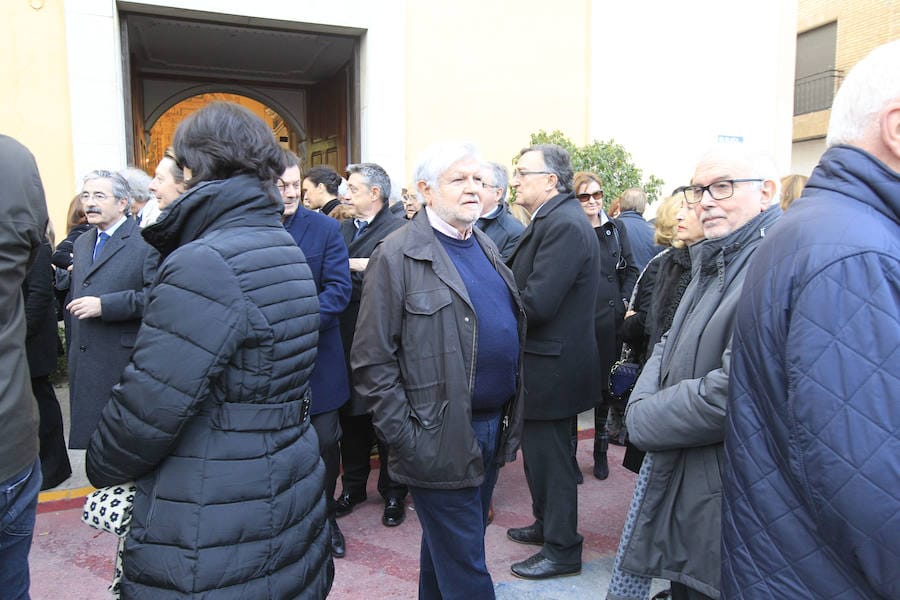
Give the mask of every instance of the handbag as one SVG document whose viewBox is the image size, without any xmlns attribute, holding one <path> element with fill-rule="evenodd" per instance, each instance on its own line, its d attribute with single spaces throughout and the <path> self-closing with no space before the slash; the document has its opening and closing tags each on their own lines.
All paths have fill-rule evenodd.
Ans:
<svg viewBox="0 0 900 600">
<path fill-rule="evenodd" d="M 629 396 L 635 385 L 641 370 L 641 365 L 635 361 L 623 358 L 612 365 L 609 376 L 609 392 L 612 400 L 623 405 L 627 403 Z"/>
<path fill-rule="evenodd" d="M 127 482 L 122 484 L 97 489 L 86 497 L 83 510 L 82 521 L 96 529 L 109 532 L 119 537 L 123 537 L 127 534 L 130 524 L 136 487 L 134 482 Z"/>
</svg>

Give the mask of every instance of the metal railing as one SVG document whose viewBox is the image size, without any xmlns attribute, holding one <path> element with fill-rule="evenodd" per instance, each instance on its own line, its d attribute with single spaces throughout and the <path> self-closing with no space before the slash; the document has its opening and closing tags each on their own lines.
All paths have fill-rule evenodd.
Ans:
<svg viewBox="0 0 900 600">
<path fill-rule="evenodd" d="M 843 77 L 843 71 L 832 69 L 804 77 L 795 80 L 794 106 L 794 115 L 800 115 L 830 108 L 836 91 Z"/>
</svg>

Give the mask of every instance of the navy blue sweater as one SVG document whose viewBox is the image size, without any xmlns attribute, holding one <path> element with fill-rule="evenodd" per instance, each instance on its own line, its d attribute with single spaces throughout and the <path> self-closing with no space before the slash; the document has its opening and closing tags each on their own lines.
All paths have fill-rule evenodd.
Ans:
<svg viewBox="0 0 900 600">
<path fill-rule="evenodd" d="M 516 392 L 516 371 L 519 348 L 515 306 L 509 290 L 473 236 L 465 240 L 454 239 L 435 231 L 435 233 L 450 257 L 465 285 L 471 302 L 476 314 L 477 328 L 477 348 L 475 382 L 472 399 L 472 413 L 497 412 Z"/>
</svg>

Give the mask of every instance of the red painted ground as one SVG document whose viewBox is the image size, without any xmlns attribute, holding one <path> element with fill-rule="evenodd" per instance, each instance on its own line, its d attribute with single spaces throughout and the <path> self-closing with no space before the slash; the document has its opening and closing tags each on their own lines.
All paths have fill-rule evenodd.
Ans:
<svg viewBox="0 0 900 600">
<path fill-rule="evenodd" d="M 579 489 L 579 530 L 585 538 L 584 555 L 585 571 L 583 575 L 544 583 L 525 582 L 512 576 L 509 570 L 510 563 L 529 557 L 538 548 L 514 543 L 506 538 L 506 528 L 531 524 L 530 496 L 525 482 L 521 459 L 503 468 L 494 496 L 495 519 L 486 536 L 488 563 L 498 589 L 498 597 L 509 598 L 538 597 L 571 598 L 602 597 L 601 583 L 615 550 L 633 487 L 634 475 L 620 466 L 624 449 L 610 447 L 610 478 L 602 482 L 592 477 L 591 441 L 583 441 L 579 446 L 579 459 L 586 481 Z M 336 576 L 330 599 L 416 598 L 420 531 L 413 508 L 408 508 L 406 523 L 396 528 L 385 528 L 380 521 L 383 505 L 375 489 L 375 476 L 373 472 L 368 492 L 369 500 L 338 521 L 347 539 L 347 558 L 335 560 Z M 80 521 L 81 509 L 68 504 L 43 506 L 38 517 L 31 557 L 32 597 L 36 600 L 89 600 L 106 598 L 116 540 L 112 535 L 89 528 Z"/>
</svg>

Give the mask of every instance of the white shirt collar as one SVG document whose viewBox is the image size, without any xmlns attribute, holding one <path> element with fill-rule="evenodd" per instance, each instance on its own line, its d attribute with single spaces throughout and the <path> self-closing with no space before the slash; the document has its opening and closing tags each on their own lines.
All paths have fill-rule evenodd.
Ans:
<svg viewBox="0 0 900 600">
<path fill-rule="evenodd" d="M 108 228 L 104 230 L 100 230 L 98 226 L 98 240 L 99 238 L 99 233 L 103 232 L 107 234 L 111 237 L 115 234 L 116 230 L 125 222 L 127 217 L 124 214 L 118 221 Z"/>
<path fill-rule="evenodd" d="M 432 228 L 445 235 L 454 239 L 465 240 L 472 236 L 472 230 L 471 226 L 466 232 L 461 233 L 454 227 L 439 217 L 435 211 L 428 206 L 425 206 L 426 215 Z"/>
</svg>

